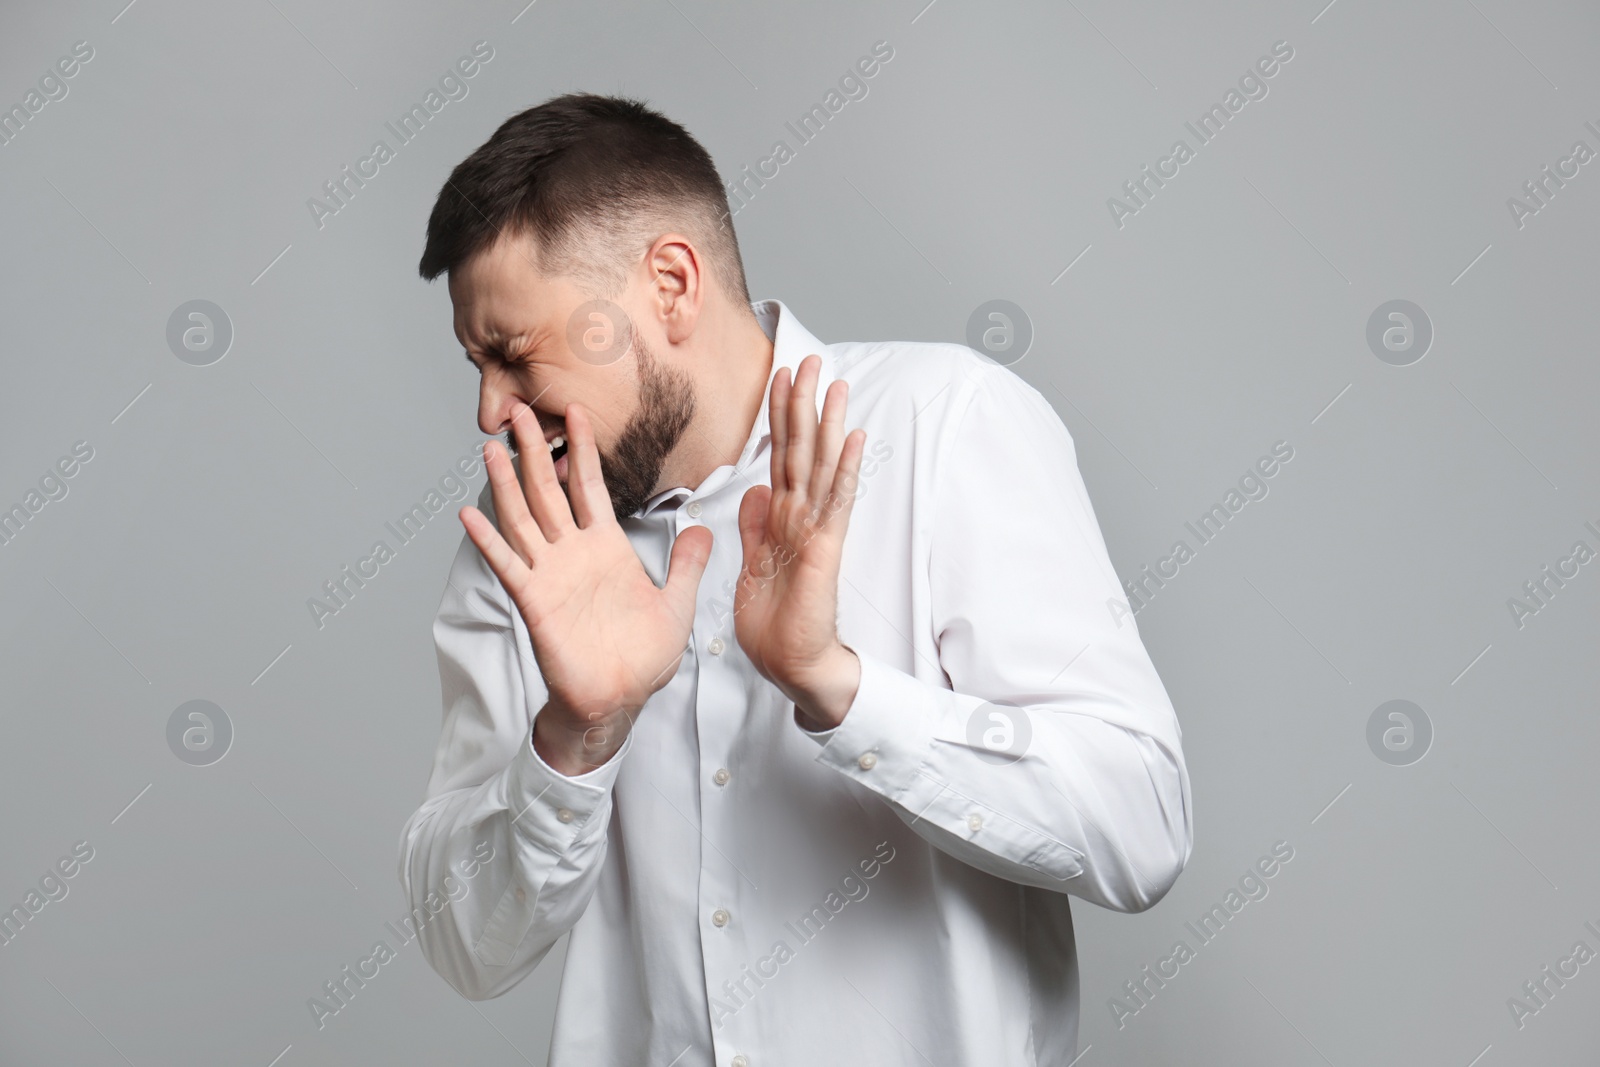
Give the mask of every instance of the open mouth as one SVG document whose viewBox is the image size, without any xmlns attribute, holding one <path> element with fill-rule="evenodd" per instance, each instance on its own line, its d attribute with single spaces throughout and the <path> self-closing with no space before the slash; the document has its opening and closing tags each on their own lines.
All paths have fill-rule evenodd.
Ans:
<svg viewBox="0 0 1600 1067">
<path fill-rule="evenodd" d="M 559 434 L 550 440 L 547 444 L 552 462 L 558 461 L 566 455 L 568 448 L 566 439 L 564 435 Z"/>
</svg>

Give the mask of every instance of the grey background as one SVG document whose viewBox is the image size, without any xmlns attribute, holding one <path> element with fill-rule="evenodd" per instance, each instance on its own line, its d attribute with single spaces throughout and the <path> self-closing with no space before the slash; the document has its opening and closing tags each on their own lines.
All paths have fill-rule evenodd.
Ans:
<svg viewBox="0 0 1600 1067">
<path fill-rule="evenodd" d="M 105 1064 L 543 1063 L 562 953 L 502 1000 L 474 1005 L 454 995 L 411 945 L 319 1032 L 305 1002 L 405 911 L 395 877 L 397 834 L 424 787 L 441 711 L 429 625 L 461 533 L 451 506 L 320 631 L 304 603 L 475 445 L 475 376 L 452 337 L 447 291 L 415 278 L 425 216 L 447 171 L 512 113 L 571 88 L 638 94 L 690 127 L 729 177 L 758 159 L 878 39 L 894 59 L 737 217 L 754 296 L 779 296 L 822 339 L 963 340 L 970 311 L 995 297 L 1025 308 L 1036 338 L 1016 371 L 1050 397 L 1068 425 L 1117 570 L 1132 579 L 1281 439 L 1295 458 L 1137 617 L 1182 722 L 1197 814 L 1194 858 L 1168 898 L 1140 916 L 1078 906 L 1083 1064 L 1573 1064 L 1591 1062 L 1600 1026 L 1600 965 L 1590 964 L 1519 1030 L 1505 1002 L 1600 923 L 1595 686 L 1600 565 L 1590 564 L 1519 630 L 1506 601 L 1600 523 L 1593 331 L 1600 165 L 1590 165 L 1520 230 L 1505 201 L 1600 122 L 1600 12 L 1577 2 L 1012 3 L 724 4 L 685 0 L 589 5 L 557 0 L 433 4 L 111 1 L 7 7 L 0 21 L 0 104 L 9 107 L 79 39 L 96 55 L 0 154 L 4 387 L 0 391 L 0 507 L 15 503 L 80 439 L 95 456 L 0 554 L 0 904 L 9 909 L 80 839 L 96 855 L 0 956 L 0 1063 Z M 1105 204 L 1280 39 L 1296 52 L 1255 101 L 1120 230 Z M 305 204 L 480 39 L 496 57 L 320 231 Z M 1281 839 L 1295 857 L 1146 1007 L 1118 1028 L 1108 1004 Z M 1367 316 L 1393 298 L 1424 307 L 1436 333 L 1428 356 L 1407 368 L 1382 363 L 1365 344 Z M 195 368 L 167 349 L 167 316 L 195 298 L 226 309 L 235 338 L 221 362 Z M 167 748 L 168 716 L 196 698 L 225 708 L 236 735 L 222 762 L 191 767 Z M 1391 767 L 1367 748 L 1367 718 L 1392 698 L 1422 706 L 1436 735 L 1424 760 Z"/>
</svg>

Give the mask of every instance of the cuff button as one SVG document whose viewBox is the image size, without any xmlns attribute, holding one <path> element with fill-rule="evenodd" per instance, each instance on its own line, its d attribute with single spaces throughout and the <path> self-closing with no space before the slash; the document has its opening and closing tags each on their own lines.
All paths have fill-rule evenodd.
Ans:
<svg viewBox="0 0 1600 1067">
<path fill-rule="evenodd" d="M 876 765 L 878 760 L 876 755 L 870 751 L 861 755 L 858 760 L 858 766 L 865 771 L 871 771 Z"/>
</svg>

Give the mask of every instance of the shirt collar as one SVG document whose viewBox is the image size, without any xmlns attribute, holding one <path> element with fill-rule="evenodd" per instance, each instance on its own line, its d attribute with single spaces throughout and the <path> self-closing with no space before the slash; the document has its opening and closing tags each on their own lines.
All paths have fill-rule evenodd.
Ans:
<svg viewBox="0 0 1600 1067">
<path fill-rule="evenodd" d="M 769 398 L 772 383 L 779 370 L 786 367 L 790 370 L 792 379 L 806 355 L 817 354 L 822 361 L 816 393 L 817 412 L 819 419 L 826 390 L 835 377 L 832 358 L 826 346 L 807 330 L 780 300 L 765 300 L 751 305 L 764 332 L 774 344 L 772 364 L 760 408 L 749 438 L 742 451 L 737 466 L 742 469 L 755 457 L 761 446 L 770 436 Z"/>
<path fill-rule="evenodd" d="M 819 420 L 827 388 L 835 377 L 833 358 L 825 345 L 806 329 L 782 302 L 776 299 L 753 302 L 751 307 L 764 333 L 774 344 L 772 363 L 760 407 L 756 419 L 736 465 L 740 471 L 752 463 L 770 437 L 769 399 L 772 382 L 780 369 L 787 367 L 793 378 L 806 355 L 816 354 L 822 360 L 816 394 L 817 411 Z M 681 501 L 691 495 L 691 490 L 681 486 L 665 490 L 650 498 L 635 515 L 647 515 L 677 498 Z"/>
</svg>

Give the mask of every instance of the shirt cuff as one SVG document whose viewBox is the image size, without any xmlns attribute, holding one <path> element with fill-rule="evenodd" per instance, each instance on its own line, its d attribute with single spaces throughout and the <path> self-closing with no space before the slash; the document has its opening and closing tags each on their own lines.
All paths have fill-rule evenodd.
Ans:
<svg viewBox="0 0 1600 1067">
<path fill-rule="evenodd" d="M 507 804 L 513 827 L 520 838 L 529 844 L 556 854 L 564 853 L 585 835 L 586 828 L 598 827 L 601 833 L 609 819 L 612 790 L 623 761 L 631 747 L 632 733 L 605 764 L 577 776 L 564 775 L 549 766 L 533 747 L 531 728 L 526 741 L 508 769 L 507 786 Z"/>
<path fill-rule="evenodd" d="M 811 730 L 800 723 L 798 708 L 796 708 L 795 713 L 796 726 L 807 736 L 813 739 L 820 745 L 827 745 L 831 738 L 835 736 L 839 728 L 838 726 L 818 731 Z"/>
<path fill-rule="evenodd" d="M 836 769 L 891 800 L 900 800 L 911 788 L 930 757 L 935 725 L 939 718 L 938 698 L 962 699 L 947 690 L 936 689 L 856 648 L 861 667 L 861 679 L 855 698 L 839 726 L 813 735 L 823 747 L 816 760 Z"/>
</svg>

